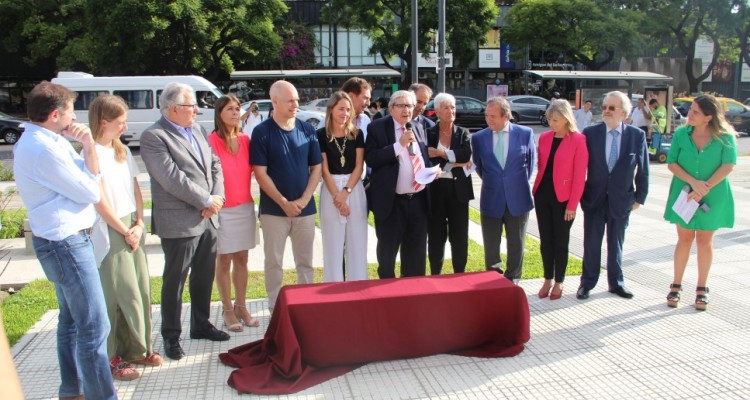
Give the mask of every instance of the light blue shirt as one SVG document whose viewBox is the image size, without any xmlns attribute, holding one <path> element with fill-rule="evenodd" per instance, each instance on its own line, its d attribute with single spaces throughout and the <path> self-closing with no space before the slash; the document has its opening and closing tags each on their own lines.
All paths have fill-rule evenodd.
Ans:
<svg viewBox="0 0 750 400">
<path fill-rule="evenodd" d="M 493 145 L 492 150 L 496 148 L 499 138 L 500 138 L 499 133 L 502 132 L 506 134 L 503 137 L 503 145 L 504 143 L 503 152 L 503 156 L 505 160 L 507 160 L 509 144 L 509 137 L 510 121 L 499 131 L 493 131 L 492 140 Z"/>
<path fill-rule="evenodd" d="M 605 160 L 609 160 L 612 144 L 613 135 L 610 133 L 612 130 L 605 126 L 606 128 L 606 137 L 605 156 Z M 623 124 L 621 122 L 614 130 L 620 132 L 617 136 L 617 149 L 622 149 L 621 144 L 622 138 L 622 134 L 624 130 Z M 619 157 L 619 151 L 617 155 Z"/>
<path fill-rule="evenodd" d="M 62 136 L 32 123 L 27 123 L 24 133 L 14 148 L 14 173 L 18 191 L 28 211 L 28 216 L 33 234 L 38 237 L 53 241 L 65 239 L 83 229 L 92 228 L 96 215 L 93 204 L 100 202 L 99 178 L 87 169 L 84 159 L 75 152 L 69 141 Z"/>
</svg>

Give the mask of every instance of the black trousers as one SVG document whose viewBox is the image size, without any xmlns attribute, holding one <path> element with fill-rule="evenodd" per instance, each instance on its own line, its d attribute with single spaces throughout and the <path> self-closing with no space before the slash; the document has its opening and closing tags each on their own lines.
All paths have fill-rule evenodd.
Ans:
<svg viewBox="0 0 750 400">
<path fill-rule="evenodd" d="M 395 278 L 395 261 L 400 247 L 401 269 L 401 276 L 424 276 L 426 268 L 427 220 L 427 192 L 423 190 L 411 197 L 395 194 L 393 207 L 390 215 L 385 218 L 375 220 L 375 228 L 378 241 L 376 249 L 378 262 L 378 278 Z"/>
<path fill-rule="evenodd" d="M 211 295 L 215 271 L 217 234 L 215 228 L 209 223 L 207 228 L 202 235 L 193 237 L 168 239 L 160 239 L 165 258 L 165 265 L 163 273 L 162 300 L 161 308 L 162 320 L 161 334 L 163 338 L 168 339 L 179 338 L 181 334 L 181 313 L 183 289 L 187 278 L 190 273 L 189 291 L 191 298 L 191 331 L 198 331 L 206 329 L 209 323 Z"/>
<path fill-rule="evenodd" d="M 543 265 L 545 279 L 555 279 L 555 282 L 562 283 L 564 280 L 568 262 L 570 231 L 573 221 L 565 221 L 564 218 L 567 202 L 559 202 L 553 192 L 545 192 L 538 190 L 535 199 L 535 210 L 538 224 L 540 240 L 540 249 Z"/>
<path fill-rule="evenodd" d="M 467 261 L 468 245 L 468 203 L 462 203 L 458 201 L 455 191 L 453 179 L 437 179 L 431 185 L 431 212 L 428 225 L 428 256 L 432 275 L 440 275 L 444 259 L 444 252 L 446 240 L 450 240 L 453 268 L 454 272 L 459 273 L 464 272 Z"/>
</svg>

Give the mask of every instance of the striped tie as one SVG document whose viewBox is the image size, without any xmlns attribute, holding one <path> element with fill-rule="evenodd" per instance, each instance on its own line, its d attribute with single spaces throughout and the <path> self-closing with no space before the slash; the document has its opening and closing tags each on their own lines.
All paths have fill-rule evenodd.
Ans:
<svg viewBox="0 0 750 400">
<path fill-rule="evenodd" d="M 416 181 L 416 176 L 419 171 L 424 167 L 422 159 L 415 153 L 414 155 L 410 155 L 410 158 L 415 179 L 412 184 L 415 191 L 416 192 L 422 189 L 424 185 L 420 184 Z"/>
</svg>

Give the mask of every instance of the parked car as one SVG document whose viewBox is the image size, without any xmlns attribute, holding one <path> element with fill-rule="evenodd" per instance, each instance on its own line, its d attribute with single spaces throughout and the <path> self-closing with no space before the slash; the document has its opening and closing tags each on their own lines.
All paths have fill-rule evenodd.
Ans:
<svg viewBox="0 0 750 400">
<path fill-rule="evenodd" d="M 0 137 L 8 144 L 15 144 L 20 138 L 22 134 L 25 129 L 25 125 L 24 121 L 0 112 Z"/>
<path fill-rule="evenodd" d="M 511 108 L 512 117 L 515 123 L 526 122 L 539 122 L 541 115 L 545 113 L 551 101 L 538 96 L 522 95 L 514 95 L 512 96 L 507 96 L 506 98 L 510 104 Z"/>
<path fill-rule="evenodd" d="M 322 126 L 325 122 L 325 113 L 314 111 L 299 109 L 297 111 L 296 118 L 309 123 L 313 125 L 316 129 Z M 248 108 L 251 102 L 254 102 L 258 105 L 259 113 L 263 116 L 263 120 L 267 119 L 269 111 L 272 107 L 272 103 L 271 100 L 266 99 L 262 100 L 257 100 L 246 102 L 241 104 L 242 113 L 244 113 Z"/>
<path fill-rule="evenodd" d="M 456 119 L 454 124 L 458 126 L 464 127 L 472 131 L 482 129 L 487 126 L 484 113 L 485 113 L 486 104 L 478 99 L 462 96 L 455 96 L 456 100 Z M 424 115 L 432 120 L 437 122 L 437 116 L 434 107 L 434 102 L 431 100 L 425 108 Z"/>
<path fill-rule="evenodd" d="M 300 109 L 304 110 L 313 111 L 317 111 L 322 113 L 326 113 L 326 106 L 329 99 L 327 98 L 318 98 L 320 99 L 315 99 L 305 104 L 300 106 Z"/>
<path fill-rule="evenodd" d="M 726 119 L 734 128 L 738 134 L 745 135 L 750 134 L 750 107 L 747 106 L 734 99 L 722 97 L 717 97 L 717 99 L 724 109 Z M 694 99 L 694 97 L 683 97 L 674 99 L 674 105 L 682 115 L 686 117 Z"/>
</svg>

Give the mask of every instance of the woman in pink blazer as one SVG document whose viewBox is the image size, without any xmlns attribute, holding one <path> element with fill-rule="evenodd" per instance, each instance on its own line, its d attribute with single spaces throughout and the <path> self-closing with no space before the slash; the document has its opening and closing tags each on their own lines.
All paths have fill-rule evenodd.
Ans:
<svg viewBox="0 0 750 400">
<path fill-rule="evenodd" d="M 549 297 L 554 301 L 562 296 L 564 281 L 568 260 L 569 233 L 584 189 L 588 157 L 585 137 L 578 131 L 570 104 L 565 100 L 553 100 L 547 111 L 547 118 L 552 129 L 540 136 L 538 148 L 538 169 L 533 188 L 535 207 L 539 229 L 541 253 L 545 277 L 545 281 L 538 294 L 539 298 Z"/>
</svg>

